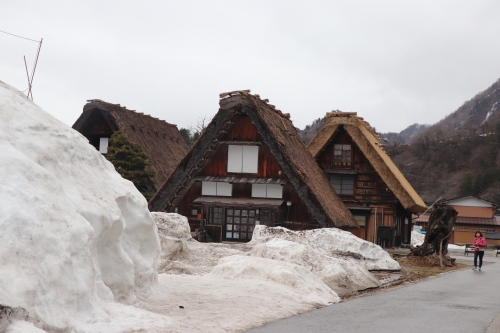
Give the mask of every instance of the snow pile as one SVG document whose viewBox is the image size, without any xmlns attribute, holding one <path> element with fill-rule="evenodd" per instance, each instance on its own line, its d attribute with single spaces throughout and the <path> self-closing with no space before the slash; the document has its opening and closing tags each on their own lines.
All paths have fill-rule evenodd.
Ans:
<svg viewBox="0 0 500 333">
<path fill-rule="evenodd" d="M 141 299 L 143 303 L 142 307 L 150 311 L 169 315 L 174 322 L 169 328 L 169 332 L 182 332 L 193 331 L 208 332 L 241 331 L 271 321 L 312 310 L 316 307 L 338 302 L 341 298 L 308 267 L 293 263 L 248 255 L 252 247 L 248 244 L 229 244 L 199 243 L 191 238 L 187 218 L 173 213 L 152 213 L 157 224 L 162 247 L 159 263 L 159 271 L 169 273 L 159 275 L 159 291 Z"/>
<path fill-rule="evenodd" d="M 41 109 L 17 90 L 0 81 L 0 150 L 2 154 L 0 161 L 0 230 L 0 304 L 27 312 L 25 319 L 41 329 L 52 331 L 71 331 L 89 321 L 112 322 L 108 311 L 103 308 L 103 301 L 131 304 L 136 302 L 136 295 L 157 285 L 156 261 L 160 248 L 155 224 L 147 208 L 147 202 L 131 183 L 121 178 L 108 161 L 78 133 L 60 122 Z M 122 311 L 125 306 L 114 303 Z M 107 327 L 102 331 L 114 331 Z"/>
<path fill-rule="evenodd" d="M 218 264 L 207 277 L 210 278 L 223 278 L 231 280 L 242 279 L 265 281 L 272 281 L 296 290 L 303 294 L 307 295 L 307 302 L 314 304 L 327 305 L 328 303 L 339 302 L 340 300 L 336 293 L 307 269 L 298 265 L 286 262 L 263 258 L 243 256 L 236 255 L 220 259 Z"/>
<path fill-rule="evenodd" d="M 326 228 L 302 231 L 293 231 L 280 227 L 273 228 L 265 226 L 256 226 L 250 243 L 255 244 L 266 242 L 274 238 L 284 239 L 299 244 L 307 245 L 320 252 L 332 257 L 340 257 L 352 262 L 360 264 L 369 270 L 400 270 L 400 265 L 386 252 L 379 246 L 355 236 L 349 232 L 334 228 Z"/>
<path fill-rule="evenodd" d="M 189 224 L 187 218 L 179 214 L 173 213 L 154 212 L 152 215 L 157 225 L 161 244 L 161 252 L 158 264 L 158 273 L 181 274 L 193 274 L 197 275 L 209 273 L 216 264 L 220 258 L 235 255 L 240 255 L 244 253 L 239 250 L 230 248 L 228 244 L 212 243 L 207 244 L 197 242 L 191 237 Z"/>
<path fill-rule="evenodd" d="M 259 226 L 255 230 L 266 230 L 282 232 L 287 235 L 293 235 L 292 241 L 281 238 L 270 238 L 260 241 L 255 240 L 255 233 L 253 241 L 245 244 L 228 244 L 200 243 L 191 239 L 187 218 L 174 213 L 152 213 L 157 224 L 162 246 L 162 250 L 159 262 L 159 272 L 173 274 L 195 274 L 199 275 L 211 272 L 212 276 L 219 273 L 222 266 L 227 274 L 221 275 L 226 278 L 233 279 L 240 276 L 236 269 L 244 260 L 248 261 L 247 265 L 254 270 L 261 269 L 259 277 L 265 280 L 274 280 L 270 276 L 277 274 L 274 270 L 270 273 L 265 269 L 273 269 L 285 263 L 293 264 L 301 267 L 294 270 L 287 270 L 291 274 L 299 274 L 293 278 L 300 281 L 303 268 L 313 274 L 316 280 L 316 284 L 325 284 L 341 296 L 357 291 L 380 286 L 379 281 L 370 273 L 366 267 L 367 260 L 363 260 L 361 265 L 359 259 L 355 259 L 351 256 L 331 255 L 314 248 L 303 238 L 301 243 L 296 233 L 283 228 L 270 228 Z M 316 233 L 308 233 L 304 236 L 319 248 L 317 237 L 311 237 Z M 235 268 L 230 274 L 226 272 L 230 255 L 235 262 L 229 261 Z M 267 258 L 275 261 L 256 261 L 252 258 L 240 259 L 244 256 Z M 257 235 L 264 235 L 263 231 L 258 231 Z M 270 264 L 270 268 L 265 268 L 265 263 Z M 387 253 L 382 250 L 378 255 Z M 331 302 L 328 297 L 324 299 Z"/>
<path fill-rule="evenodd" d="M 425 234 L 422 234 L 417 231 L 413 230 L 411 233 L 411 246 L 414 247 L 419 246 L 423 244 L 425 238 Z"/>
<path fill-rule="evenodd" d="M 314 274 L 339 295 L 343 295 L 357 291 L 380 286 L 380 282 L 364 267 L 355 262 L 350 261 L 343 258 L 334 258 L 312 248 L 311 246 L 297 243 L 282 239 L 274 238 L 264 243 L 255 245 L 249 253 L 252 256 L 260 257 L 292 263 L 306 268 Z"/>
</svg>

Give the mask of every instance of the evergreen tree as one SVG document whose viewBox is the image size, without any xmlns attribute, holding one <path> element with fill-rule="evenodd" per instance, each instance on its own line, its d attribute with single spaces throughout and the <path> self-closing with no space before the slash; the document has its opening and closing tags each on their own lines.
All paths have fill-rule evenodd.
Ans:
<svg viewBox="0 0 500 333">
<path fill-rule="evenodd" d="M 120 131 L 116 131 L 110 138 L 110 144 L 106 158 L 114 165 L 117 172 L 124 178 L 133 182 L 136 187 L 145 197 L 148 201 L 154 194 L 154 182 L 152 178 L 155 176 L 154 170 L 148 170 L 147 167 L 152 165 L 148 155 L 142 150 L 141 146 L 130 141 L 124 133 Z"/>
<path fill-rule="evenodd" d="M 192 145 L 191 134 L 190 130 L 185 128 L 181 128 L 179 131 L 181 136 L 184 140 L 188 146 L 190 146 Z"/>
</svg>

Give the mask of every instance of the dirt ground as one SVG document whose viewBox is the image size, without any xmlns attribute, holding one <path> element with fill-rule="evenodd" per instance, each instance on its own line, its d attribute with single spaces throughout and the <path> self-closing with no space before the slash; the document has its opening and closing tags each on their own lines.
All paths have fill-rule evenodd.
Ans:
<svg viewBox="0 0 500 333">
<path fill-rule="evenodd" d="M 441 274 L 463 269 L 468 267 L 469 265 L 460 260 L 456 260 L 454 266 L 450 267 L 445 267 L 443 271 L 439 265 L 439 261 L 434 260 L 430 260 L 426 258 L 408 257 L 406 255 L 408 251 L 388 251 L 391 255 L 401 266 L 401 271 L 396 272 L 380 271 L 371 271 L 378 278 L 381 283 L 381 287 L 366 290 L 358 292 L 342 297 L 342 301 L 345 301 L 354 298 L 370 295 L 375 293 L 389 290 L 417 282 L 424 279 Z"/>
</svg>

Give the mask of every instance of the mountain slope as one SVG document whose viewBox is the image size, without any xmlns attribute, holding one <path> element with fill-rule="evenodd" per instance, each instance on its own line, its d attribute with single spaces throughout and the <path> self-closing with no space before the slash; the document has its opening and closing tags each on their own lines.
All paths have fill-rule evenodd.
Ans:
<svg viewBox="0 0 500 333">
<path fill-rule="evenodd" d="M 500 79 L 490 87 L 465 103 L 455 111 L 437 123 L 422 131 L 411 140 L 409 145 L 401 145 L 393 144 L 385 147 L 397 165 L 424 200 L 428 202 L 434 201 L 440 197 L 450 198 L 462 195 L 475 195 L 494 202 L 500 203 L 500 162 L 499 158 L 500 140 Z"/>
<path fill-rule="evenodd" d="M 409 142 L 417 135 L 421 132 L 430 127 L 430 125 L 420 124 L 416 123 L 409 126 L 400 132 L 398 133 L 393 132 L 381 133 L 380 135 L 382 140 L 386 143 L 396 143 L 404 144 Z"/>
</svg>

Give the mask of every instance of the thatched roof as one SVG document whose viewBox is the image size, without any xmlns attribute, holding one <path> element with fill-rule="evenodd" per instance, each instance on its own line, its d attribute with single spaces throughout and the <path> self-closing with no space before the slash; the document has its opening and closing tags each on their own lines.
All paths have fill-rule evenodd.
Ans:
<svg viewBox="0 0 500 333">
<path fill-rule="evenodd" d="M 339 129 L 343 127 L 351 137 L 388 187 L 393 192 L 404 208 L 410 212 L 415 213 L 423 212 L 427 209 L 425 204 L 379 143 L 379 138 L 371 126 L 354 112 L 328 112 L 326 115 L 326 124 L 311 141 L 307 148 L 313 156 L 316 159 L 322 151 L 332 140 Z"/>
<path fill-rule="evenodd" d="M 170 210 L 176 198 L 182 197 L 183 193 L 190 185 L 197 173 L 208 161 L 218 145 L 221 138 L 231 127 L 235 117 L 241 114 L 246 114 L 254 125 L 287 176 L 290 182 L 314 218 L 323 227 L 358 227 L 358 224 L 331 187 L 326 176 L 313 159 L 300 138 L 288 114 L 284 114 L 265 101 L 260 99 L 258 95 L 251 95 L 248 90 L 221 94 L 220 109 L 208 126 L 161 188 L 150 201 L 149 206 L 152 211 Z"/>
<path fill-rule="evenodd" d="M 72 127 L 81 132 L 87 121 L 92 114 L 99 111 L 114 131 L 120 130 L 125 133 L 130 140 L 140 145 L 143 150 L 150 156 L 152 163 L 152 168 L 156 171 L 156 175 L 154 179 L 156 188 L 159 188 L 166 180 L 179 161 L 182 159 L 189 148 L 181 136 L 176 126 L 165 121 L 142 113 L 127 109 L 117 104 L 108 103 L 101 100 L 91 100 L 84 106 L 82 114 Z"/>
</svg>

